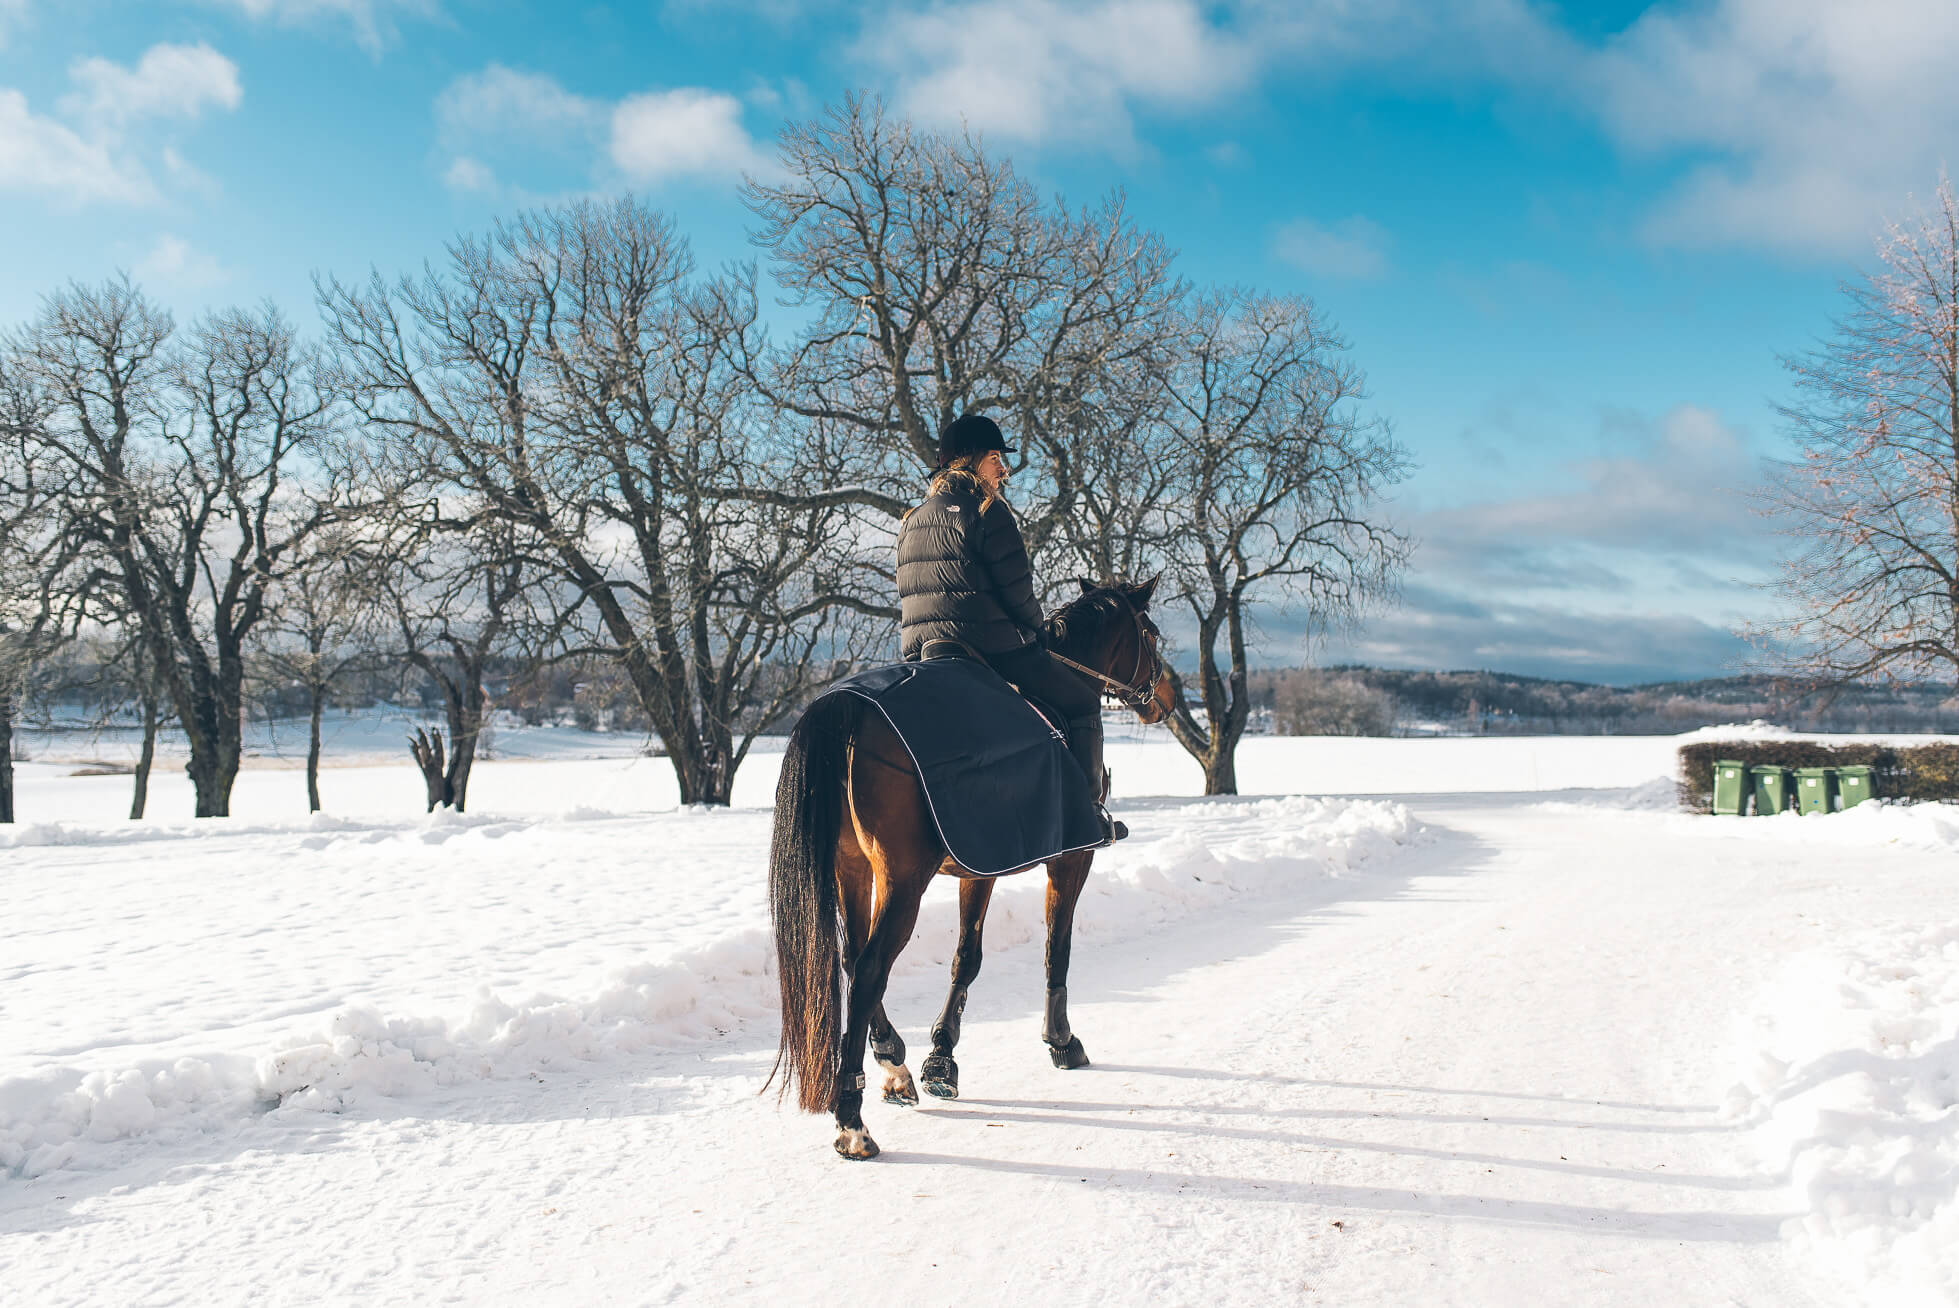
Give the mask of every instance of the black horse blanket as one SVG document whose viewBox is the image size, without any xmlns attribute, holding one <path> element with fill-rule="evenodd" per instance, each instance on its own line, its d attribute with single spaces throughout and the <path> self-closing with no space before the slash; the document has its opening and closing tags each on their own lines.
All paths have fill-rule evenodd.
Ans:
<svg viewBox="0 0 1959 1308">
<path fill-rule="evenodd" d="M 929 808 L 944 842 L 955 861 L 974 875 L 995 876 L 1101 843 L 1102 829 L 1087 778 L 1068 750 L 1063 734 L 985 663 L 969 659 L 945 659 L 880 667 L 837 682 L 828 693 L 855 695 L 877 708 L 906 747 L 919 771 Z"/>
</svg>

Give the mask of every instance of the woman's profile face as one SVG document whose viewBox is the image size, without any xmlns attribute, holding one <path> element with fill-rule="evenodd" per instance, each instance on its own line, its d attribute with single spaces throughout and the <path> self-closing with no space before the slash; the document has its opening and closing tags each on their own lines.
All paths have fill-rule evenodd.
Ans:
<svg viewBox="0 0 1959 1308">
<path fill-rule="evenodd" d="M 986 487 L 989 495 L 997 495 L 1010 478 L 1010 471 L 999 451 L 992 451 L 975 469 L 975 473 Z"/>
</svg>

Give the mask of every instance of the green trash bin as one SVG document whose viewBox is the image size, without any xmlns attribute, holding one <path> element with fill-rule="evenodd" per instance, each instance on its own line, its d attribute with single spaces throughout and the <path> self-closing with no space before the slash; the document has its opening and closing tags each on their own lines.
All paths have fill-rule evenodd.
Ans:
<svg viewBox="0 0 1959 1308">
<path fill-rule="evenodd" d="M 1754 813 L 1758 816 L 1772 816 L 1782 813 L 1788 806 L 1790 777 L 1787 769 L 1774 765 L 1754 765 L 1748 769 L 1754 803 Z"/>
<path fill-rule="evenodd" d="M 1742 813 L 1748 789 L 1748 767 L 1744 762 L 1733 760 L 1718 760 L 1714 762 L 1713 801 L 1713 814 L 1718 815 L 1738 815 Z"/>
<path fill-rule="evenodd" d="M 1837 768 L 1837 791 L 1841 809 L 1848 809 L 1874 796 L 1873 768 L 1865 765 L 1847 765 Z"/>
<path fill-rule="evenodd" d="M 1819 813 L 1827 814 L 1833 811 L 1837 768 L 1810 767 L 1795 769 L 1796 793 L 1796 808 L 1803 814 Z"/>
</svg>

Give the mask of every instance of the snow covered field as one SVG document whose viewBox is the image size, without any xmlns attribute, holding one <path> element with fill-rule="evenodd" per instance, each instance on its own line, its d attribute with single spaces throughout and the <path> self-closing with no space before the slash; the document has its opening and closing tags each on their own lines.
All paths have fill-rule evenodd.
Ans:
<svg viewBox="0 0 1959 1308">
<path fill-rule="evenodd" d="M 1710 819 L 1671 811 L 1672 739 L 1248 740 L 1239 758 L 1244 799 L 1201 800 L 1195 767 L 1163 738 L 1119 733 L 1110 754 L 1132 840 L 1101 857 L 1081 910 L 1070 1006 L 1094 1067 L 1056 1072 L 1039 1044 L 1041 879 L 1009 878 L 996 896 L 959 1054 L 964 1098 L 866 1110 L 885 1157 L 852 1167 L 829 1153 L 830 1126 L 756 1096 L 775 1046 L 763 873 L 775 747 L 758 745 L 729 812 L 678 811 L 668 768 L 631 738 L 508 728 L 474 778 L 469 814 L 424 817 L 396 723 L 344 723 L 330 750 L 325 816 L 307 817 L 294 740 L 264 742 L 225 822 L 192 823 L 182 772 L 160 762 L 147 823 L 127 824 L 128 777 L 69 775 L 127 742 L 42 737 L 20 771 L 20 824 L 0 836 L 0 1300 L 12 1302 L 855 1302 L 1150 1302 L 1959 1303 L 1959 808 L 1869 806 L 1830 818 Z M 889 994 L 915 1070 L 945 986 L 956 909 L 950 883 L 935 888 Z"/>
</svg>

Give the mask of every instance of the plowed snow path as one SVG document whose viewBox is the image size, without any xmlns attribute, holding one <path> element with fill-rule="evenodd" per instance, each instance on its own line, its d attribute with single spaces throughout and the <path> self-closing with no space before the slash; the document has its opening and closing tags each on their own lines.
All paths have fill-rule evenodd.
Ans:
<svg viewBox="0 0 1959 1308">
<path fill-rule="evenodd" d="M 991 958 L 974 989 L 959 1059 L 967 1098 L 910 1111 L 872 1103 L 866 1119 L 886 1154 L 874 1164 L 846 1165 L 829 1154 L 830 1127 L 756 1098 L 769 1032 L 745 1029 L 695 1055 L 649 1055 L 575 1074 L 479 1084 L 297 1125 L 258 1125 L 166 1146 L 109 1175 L 56 1175 L 0 1195 L 0 1280 L 9 1303 L 190 1302 L 381 1302 L 1158 1303 L 1162 1302 L 1797 1304 L 1817 1301 L 1777 1238 L 1789 1197 L 1754 1171 L 1716 1107 L 1735 1017 L 1778 958 L 1814 942 L 1817 918 L 1907 917 L 1934 907 L 1937 855 L 1720 841 L 1670 815 L 1539 806 L 1530 796 L 1405 797 L 1438 839 L 1303 905 L 1270 898 L 1201 915 L 1183 932 L 1077 949 L 1072 1014 L 1095 1067 L 1055 1072 L 1038 1041 L 1038 949 Z M 909 975 L 889 1003 L 917 1063 L 943 979 Z"/>
</svg>

